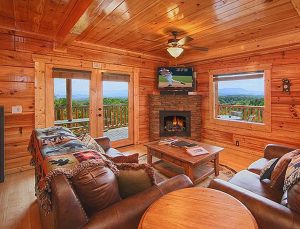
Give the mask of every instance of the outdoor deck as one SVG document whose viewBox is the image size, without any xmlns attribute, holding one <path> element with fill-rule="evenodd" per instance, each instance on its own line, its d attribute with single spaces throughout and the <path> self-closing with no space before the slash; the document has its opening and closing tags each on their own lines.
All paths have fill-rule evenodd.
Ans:
<svg viewBox="0 0 300 229">
<path fill-rule="evenodd" d="M 123 139 L 127 139 L 128 137 L 128 127 L 120 127 L 122 128 L 111 129 L 105 132 L 104 131 L 104 136 L 109 137 L 111 141 L 115 141 Z"/>
</svg>

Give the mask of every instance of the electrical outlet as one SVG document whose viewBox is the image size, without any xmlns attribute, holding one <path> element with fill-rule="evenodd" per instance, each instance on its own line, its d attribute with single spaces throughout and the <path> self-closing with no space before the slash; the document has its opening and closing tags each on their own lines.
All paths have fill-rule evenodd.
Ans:
<svg viewBox="0 0 300 229">
<path fill-rule="evenodd" d="M 12 114 L 17 114 L 22 113 L 22 106 L 20 105 L 15 105 L 17 106 L 12 106 Z"/>
</svg>

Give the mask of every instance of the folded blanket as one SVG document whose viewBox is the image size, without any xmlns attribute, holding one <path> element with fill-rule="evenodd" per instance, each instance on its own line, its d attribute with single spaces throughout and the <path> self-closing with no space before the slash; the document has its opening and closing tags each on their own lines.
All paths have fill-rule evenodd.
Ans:
<svg viewBox="0 0 300 229">
<path fill-rule="evenodd" d="M 117 174 L 118 170 L 112 162 L 105 157 L 99 152 L 88 149 L 84 143 L 77 139 L 75 135 L 71 131 L 64 127 L 49 127 L 51 128 L 39 129 L 35 129 L 32 133 L 28 149 L 32 156 L 31 164 L 35 166 L 36 176 L 36 194 L 42 204 L 42 208 L 47 212 L 51 211 L 50 192 L 50 184 L 52 179 L 59 174 L 64 174 L 69 178 L 77 174 L 88 166 L 108 166 L 113 172 Z"/>
</svg>

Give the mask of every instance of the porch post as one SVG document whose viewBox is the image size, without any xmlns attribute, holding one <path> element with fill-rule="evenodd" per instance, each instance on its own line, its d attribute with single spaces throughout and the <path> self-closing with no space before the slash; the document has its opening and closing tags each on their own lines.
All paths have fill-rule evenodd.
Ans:
<svg viewBox="0 0 300 229">
<path fill-rule="evenodd" d="M 72 112 L 72 79 L 66 79 L 66 97 L 67 113 L 67 117 L 68 121 L 72 121 L 73 117 Z"/>
</svg>

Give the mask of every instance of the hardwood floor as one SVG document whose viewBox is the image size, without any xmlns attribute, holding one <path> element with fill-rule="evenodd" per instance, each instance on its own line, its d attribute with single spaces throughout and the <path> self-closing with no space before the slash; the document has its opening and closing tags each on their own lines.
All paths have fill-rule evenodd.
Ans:
<svg viewBox="0 0 300 229">
<path fill-rule="evenodd" d="M 39 217 L 39 212 L 34 193 L 34 170 L 29 170 L 24 172 L 8 175 L 7 175 L 4 183 L 0 183 L 0 229 L 41 229 Z M 228 166 L 238 171 L 239 171 L 247 167 L 254 159 L 250 156 L 245 156 L 244 154 L 237 151 L 225 150 L 220 155 L 220 163 Z M 138 145 L 134 146 L 130 146 L 119 148 L 121 152 L 138 153 L 142 155 L 146 154 L 146 148 L 142 145 Z"/>
<path fill-rule="evenodd" d="M 41 228 L 40 224 L 38 207 L 36 202 L 36 198 L 34 192 L 34 170 L 29 170 L 24 172 L 8 175 L 5 178 L 5 182 L 0 184 L 0 228 L 7 229 L 37 229 Z"/>
</svg>

